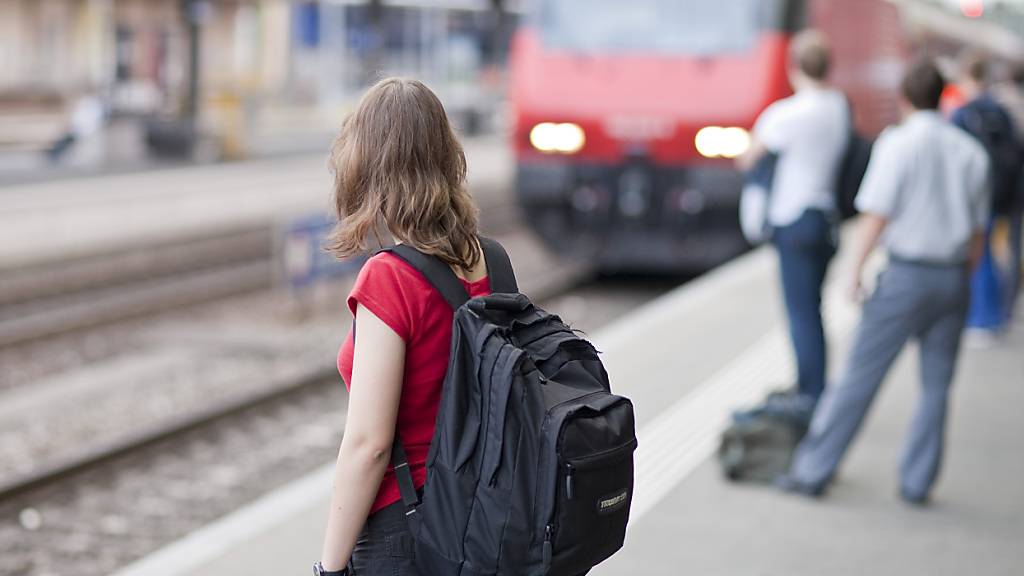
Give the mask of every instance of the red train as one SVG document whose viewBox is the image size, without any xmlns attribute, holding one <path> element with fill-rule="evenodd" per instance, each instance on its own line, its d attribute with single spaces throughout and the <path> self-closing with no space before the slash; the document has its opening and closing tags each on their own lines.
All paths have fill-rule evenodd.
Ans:
<svg viewBox="0 0 1024 576">
<path fill-rule="evenodd" d="M 529 223 L 550 247 L 560 253 L 592 262 L 605 270 L 690 270 L 707 268 L 748 249 L 738 229 L 737 207 L 742 178 L 730 160 L 749 146 L 748 131 L 759 113 L 771 102 L 790 93 L 786 72 L 787 48 L 792 34 L 809 25 L 829 34 L 834 50 L 833 81 L 852 98 L 859 130 L 872 135 L 897 118 L 896 90 L 908 51 L 900 9 L 885 0 L 645 0 L 538 0 L 513 40 L 510 64 L 510 99 L 515 120 L 513 136 L 517 167 L 517 195 Z"/>
</svg>

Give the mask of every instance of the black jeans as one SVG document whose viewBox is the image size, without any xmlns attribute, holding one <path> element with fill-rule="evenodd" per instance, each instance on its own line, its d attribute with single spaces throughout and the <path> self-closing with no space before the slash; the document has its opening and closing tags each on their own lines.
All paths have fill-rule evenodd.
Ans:
<svg viewBox="0 0 1024 576">
<path fill-rule="evenodd" d="M 773 240 L 779 253 L 783 289 L 790 329 L 790 335 L 795 352 L 798 375 L 798 388 L 801 394 L 817 399 L 824 389 L 826 373 L 826 346 L 821 314 L 821 292 L 828 265 L 837 250 L 834 226 L 823 211 L 808 209 L 795 223 L 775 229 Z"/>
<path fill-rule="evenodd" d="M 403 503 L 399 501 L 371 515 L 358 539 L 352 555 L 352 569 L 354 576 L 420 576 L 414 565 L 414 542 L 405 517 L 405 509 Z"/>
</svg>

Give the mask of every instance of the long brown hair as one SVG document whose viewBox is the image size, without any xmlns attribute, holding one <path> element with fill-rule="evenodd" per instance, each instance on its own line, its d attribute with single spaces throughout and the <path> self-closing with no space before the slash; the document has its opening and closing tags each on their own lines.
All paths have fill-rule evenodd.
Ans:
<svg viewBox="0 0 1024 576">
<path fill-rule="evenodd" d="M 382 246 L 381 225 L 398 241 L 438 257 L 445 262 L 462 270 L 472 270 L 482 257 L 477 240 L 477 210 L 465 186 L 466 162 L 464 153 L 449 123 L 443 107 L 436 95 L 420 81 L 390 77 L 379 82 L 364 95 L 355 111 L 344 122 L 331 151 L 330 166 L 334 174 L 334 210 L 339 222 L 325 247 L 339 257 L 365 252 L 371 235 Z"/>
</svg>

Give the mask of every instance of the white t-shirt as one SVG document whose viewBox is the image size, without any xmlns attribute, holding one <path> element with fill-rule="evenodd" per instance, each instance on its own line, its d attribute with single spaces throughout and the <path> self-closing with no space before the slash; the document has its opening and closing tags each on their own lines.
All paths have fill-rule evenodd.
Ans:
<svg viewBox="0 0 1024 576">
<path fill-rule="evenodd" d="M 792 224 L 808 209 L 814 208 L 826 211 L 836 210 L 834 195 L 839 163 L 849 139 L 850 121 L 848 104 L 844 95 L 837 90 L 810 88 L 771 104 L 758 118 L 753 129 L 756 138 L 770 151 L 779 155 L 774 174 L 768 217 L 770 223 L 776 227 Z"/>
</svg>

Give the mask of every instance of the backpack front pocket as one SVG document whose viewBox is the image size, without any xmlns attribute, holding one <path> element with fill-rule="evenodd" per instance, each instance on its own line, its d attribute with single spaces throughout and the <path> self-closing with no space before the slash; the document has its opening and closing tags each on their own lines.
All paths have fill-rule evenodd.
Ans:
<svg viewBox="0 0 1024 576">
<path fill-rule="evenodd" d="M 625 401 L 613 404 L 599 413 L 583 410 L 567 422 L 563 434 L 558 466 L 555 515 L 551 529 L 550 539 L 552 551 L 551 574 L 580 573 L 610 556 L 623 545 L 634 483 L 633 454 L 637 446 L 633 428 L 632 406 Z"/>
</svg>

